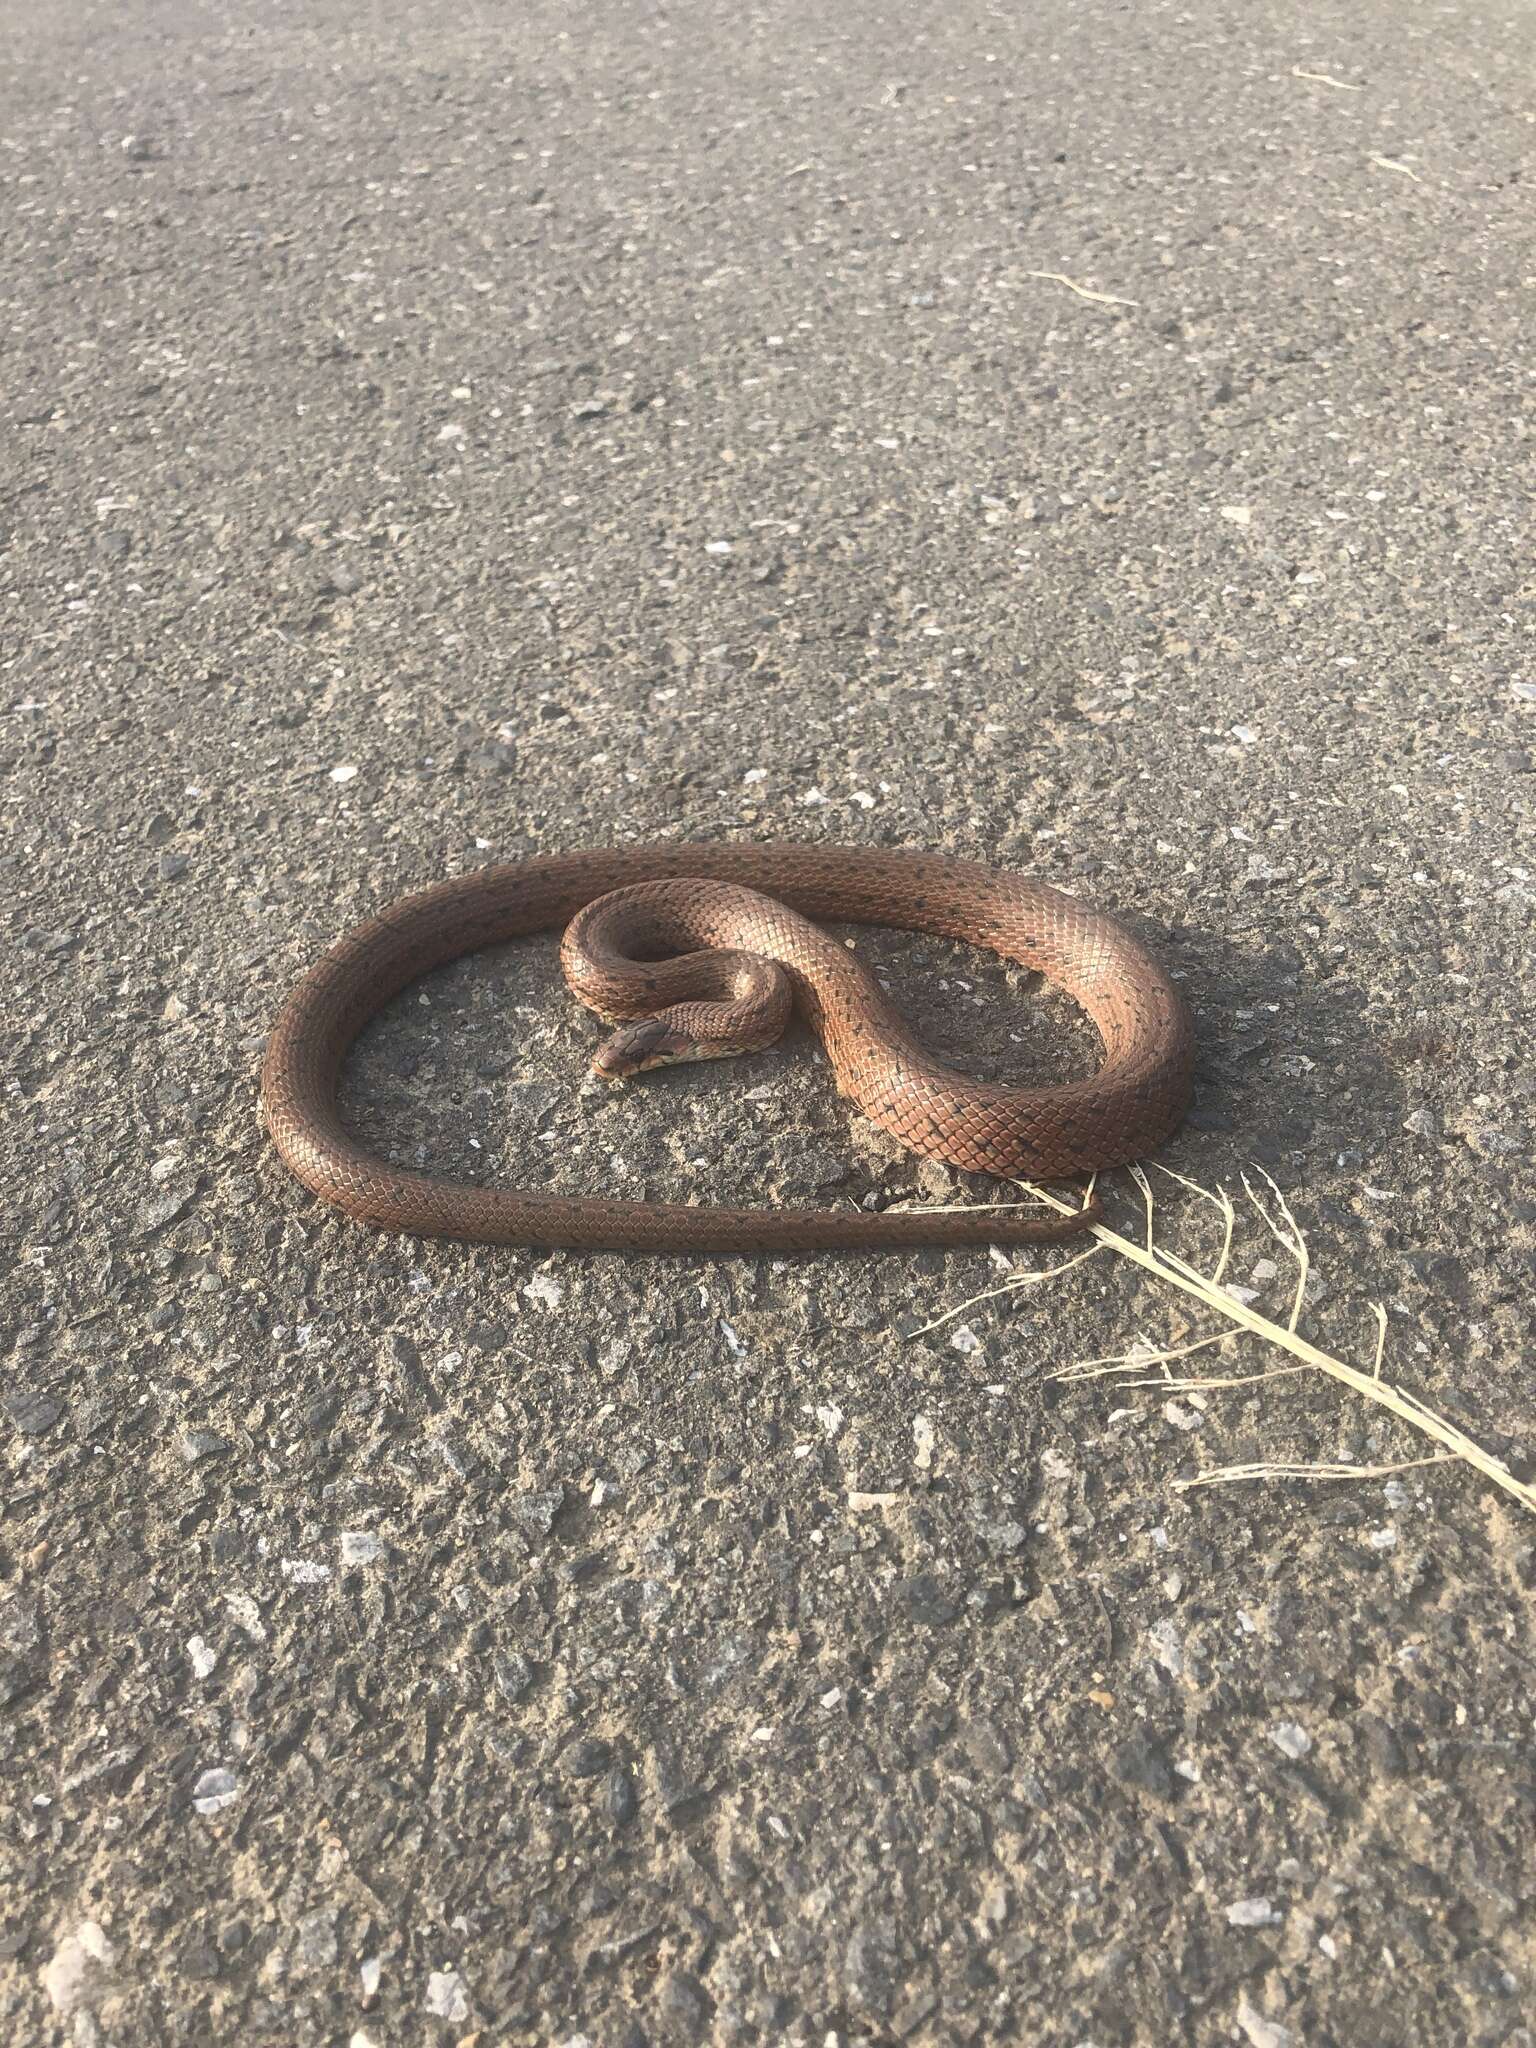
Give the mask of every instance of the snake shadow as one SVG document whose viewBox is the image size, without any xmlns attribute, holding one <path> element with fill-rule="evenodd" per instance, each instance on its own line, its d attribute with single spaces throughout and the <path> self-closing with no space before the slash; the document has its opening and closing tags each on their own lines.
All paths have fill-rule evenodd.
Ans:
<svg viewBox="0 0 1536 2048">
<path fill-rule="evenodd" d="M 1123 918 L 1174 976 L 1194 1015 L 1197 1047 L 1194 1100 L 1186 1122 L 1167 1147 L 1169 1157 L 1195 1140 L 1225 1140 L 1224 1151 L 1268 1167 L 1316 1167 L 1326 1158 L 1343 1170 L 1367 1164 L 1374 1141 L 1398 1132 L 1413 1087 L 1414 1071 L 1440 1059 L 1446 1048 L 1430 1033 L 1384 1037 L 1365 1020 L 1370 995 L 1335 963 L 1309 958 L 1289 940 L 1220 932 L 1193 923 L 1166 924 L 1134 915 Z M 973 950 L 900 934 L 860 931 L 858 949 L 890 983 L 899 1007 L 932 1051 L 968 1073 L 1038 1086 L 1093 1074 L 1102 1055 L 1092 1027 L 1067 997 L 1043 980 Z"/>
<path fill-rule="evenodd" d="M 1310 959 L 1289 939 L 1247 939 L 1184 923 L 1151 935 L 1176 976 L 1194 1014 L 1197 1046 L 1194 1101 L 1185 1127 L 1196 1137 L 1219 1137 L 1263 1166 L 1358 1172 L 1377 1144 L 1395 1135 L 1407 1110 L 1414 1068 L 1434 1063 L 1446 1049 L 1428 1033 L 1384 1038 L 1366 1021 L 1371 996 L 1338 964 Z"/>
<path fill-rule="evenodd" d="M 1157 1149 L 1156 1160 L 1204 1186 L 1239 1186 L 1241 1172 L 1261 1166 L 1296 1201 L 1315 1250 L 1351 1259 L 1359 1251 L 1361 1187 L 1399 1174 L 1403 1119 L 1450 1048 L 1433 1030 L 1384 1028 L 1370 1016 L 1372 994 L 1325 951 L 1327 940 L 1296 943 L 1267 931 L 1217 930 L 1191 921 L 1172 924 L 1119 912 L 1176 979 L 1194 1015 L 1196 1048 L 1193 1101 L 1183 1124 Z M 899 1005 L 930 1049 L 965 1072 L 1041 1086 L 1093 1073 L 1102 1055 L 1092 1027 L 1069 999 L 1043 981 L 963 948 L 902 944 L 906 935 L 859 933 L 860 951 L 900 964 Z M 1372 1234 L 1388 1249 L 1406 1241 L 1391 1208 L 1372 1210 Z M 997 1184 L 977 1176 L 957 1176 L 970 1199 L 997 1199 Z M 1109 1176 L 1104 1189 L 1113 1202 L 1122 1177 Z"/>
</svg>

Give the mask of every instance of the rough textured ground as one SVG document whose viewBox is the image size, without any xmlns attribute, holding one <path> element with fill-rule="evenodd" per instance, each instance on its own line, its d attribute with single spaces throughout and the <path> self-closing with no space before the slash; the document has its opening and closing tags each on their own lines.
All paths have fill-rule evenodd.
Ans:
<svg viewBox="0 0 1536 2048">
<path fill-rule="evenodd" d="M 1179 1477 L 1239 1459 L 1402 1459 L 1417 1442 L 1308 1377 L 1186 1402 L 1049 1386 L 1051 1367 L 1198 1326 L 1108 1256 L 922 1338 L 913 1329 L 998 1277 L 988 1258 L 655 1265 L 379 1241 L 325 1214 L 276 1167 L 256 1123 L 252 1077 L 273 1003 L 330 936 L 400 891 L 490 858 L 613 838 L 784 834 L 950 848 L 1054 877 L 1134 916 L 1185 978 L 1203 1036 L 1199 1106 L 1166 1161 L 1211 1182 L 1260 1160 L 1292 1194 L 1318 1259 L 1308 1326 L 1359 1358 L 1386 1303 L 1391 1370 L 1530 1475 L 1533 1040 L 1528 989 L 1536 705 L 1529 514 L 1533 15 L 1524 4 L 821 5 L 19 3 L 2 50 L 6 1126 L 0 2033 L 16 2044 L 646 2043 L 1503 2044 L 1532 2040 L 1536 1524 L 1466 1471 L 1178 1494 Z M 850 1122 L 805 1045 L 593 1102 L 579 1080 L 594 1034 L 533 944 L 459 966 L 399 1002 L 353 1063 L 355 1118 L 402 1157 L 541 1185 L 822 1202 L 945 1188 Z M 991 1072 L 1056 1073 L 1091 1055 L 1060 1007 L 954 950 L 875 944 L 934 1040 Z M 1278 1309 L 1287 1283 L 1245 1233 L 1235 1276 Z M 1190 1205 L 1168 1205 L 1169 1242 L 1203 1242 Z"/>
</svg>

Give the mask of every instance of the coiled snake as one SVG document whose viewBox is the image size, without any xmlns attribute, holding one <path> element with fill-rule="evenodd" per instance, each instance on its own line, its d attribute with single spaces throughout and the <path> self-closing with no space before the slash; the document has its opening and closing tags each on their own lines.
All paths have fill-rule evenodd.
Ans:
<svg viewBox="0 0 1536 2048">
<path fill-rule="evenodd" d="M 566 970 L 587 977 L 582 997 L 609 1016 L 639 1016 L 698 991 L 735 999 L 737 1027 L 777 999 L 763 959 L 777 962 L 796 1003 L 820 1035 L 841 1093 L 915 1152 L 975 1171 L 1045 1180 L 1124 1163 L 1151 1149 L 1179 1123 L 1188 1102 L 1194 1041 L 1187 1010 L 1169 978 L 1124 926 L 1043 883 L 945 857 L 809 844 L 666 845 L 545 856 L 481 870 L 407 897 L 342 937 L 286 999 L 269 1038 L 260 1081 L 264 1114 L 277 1150 L 296 1177 L 325 1201 L 375 1228 L 493 1243 L 678 1253 L 747 1253 L 1052 1241 L 1084 1226 L 1096 1209 L 1048 1221 L 1021 1208 L 908 1211 L 734 1209 L 483 1188 L 400 1169 L 347 1135 L 335 1096 L 342 1061 L 358 1033 L 406 983 L 469 951 L 560 926 L 610 892 L 643 883 L 668 885 L 599 907 L 567 940 Z M 979 946 L 1048 976 L 1080 1002 L 1103 1038 L 1106 1060 L 1093 1079 L 1030 1090 L 964 1077 L 929 1057 L 850 950 L 810 919 L 902 927 Z M 720 948 L 739 956 L 718 966 L 654 957 L 677 949 Z"/>
</svg>

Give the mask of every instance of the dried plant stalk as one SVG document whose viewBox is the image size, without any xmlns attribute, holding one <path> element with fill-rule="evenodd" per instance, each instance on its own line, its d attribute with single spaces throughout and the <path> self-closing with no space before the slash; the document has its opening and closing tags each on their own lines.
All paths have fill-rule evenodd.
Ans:
<svg viewBox="0 0 1536 2048">
<path fill-rule="evenodd" d="M 1085 1361 L 1052 1376 L 1077 1381 L 1118 1373 L 1124 1385 L 1184 1391 L 1221 1388 L 1307 1369 L 1323 1373 L 1394 1416 L 1441 1448 L 1435 1455 L 1398 1468 L 1279 1464 L 1229 1467 L 1178 1483 L 1183 1488 L 1237 1478 L 1370 1476 L 1376 1472 L 1456 1458 L 1536 1515 L 1536 1489 L 1516 1478 L 1506 1465 L 1412 1393 L 1382 1377 L 1387 1315 L 1381 1304 L 1371 1304 L 1377 1325 L 1374 1364 L 1368 1372 L 1322 1350 L 1298 1332 L 1310 1262 L 1305 1236 L 1280 1189 L 1267 1173 L 1268 1197 L 1260 1195 L 1245 1174 L 1243 1187 L 1256 1213 L 1298 1269 L 1287 1321 L 1280 1325 L 1229 1294 L 1221 1281 L 1231 1254 L 1235 1207 L 1224 1189 L 1212 1191 L 1173 1172 L 1168 1175 L 1215 1207 L 1224 1224 L 1219 1263 L 1209 1275 L 1155 1242 L 1153 1188 L 1142 1168 L 1130 1170 L 1143 1195 L 1146 1221 L 1145 1242 L 1136 1242 L 1098 1221 L 1086 1226 L 1097 1246 L 1128 1259 L 1157 1280 L 1193 1298 L 1233 1326 L 1181 1347 L 1164 1350 L 1142 1345 L 1116 1358 Z M 1295 1358 L 1298 1364 L 1243 1378 L 1175 1379 L 1172 1375 L 1129 1377 L 1245 1331 Z M 937 1320 L 941 1323 L 975 1303 L 1040 1281 L 1041 1273 L 1023 1274 Z M 1025 1192 L 1063 1215 L 1072 1215 L 1075 1205 L 1042 1187 L 1020 1181 Z"/>
<path fill-rule="evenodd" d="M 1425 1467 L 1455 1461 L 1453 1452 L 1443 1450 L 1421 1458 L 1386 1464 L 1361 1465 L 1344 1463 L 1301 1464 L 1285 1461 L 1238 1464 L 1212 1469 L 1173 1482 L 1176 1491 L 1183 1492 L 1210 1485 L 1254 1480 L 1295 1478 L 1313 1480 L 1379 1478 Z"/>
<path fill-rule="evenodd" d="M 1059 284 L 1086 300 L 1101 304 L 1134 307 L 1140 302 L 1126 298 L 1100 292 L 1079 284 L 1069 277 L 1060 273 L 1032 270 L 1025 272 L 1026 276 Z"/>
</svg>

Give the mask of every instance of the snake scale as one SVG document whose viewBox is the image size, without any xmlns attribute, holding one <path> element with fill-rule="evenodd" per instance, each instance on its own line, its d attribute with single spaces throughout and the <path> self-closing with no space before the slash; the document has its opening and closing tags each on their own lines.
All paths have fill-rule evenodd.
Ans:
<svg viewBox="0 0 1536 2048">
<path fill-rule="evenodd" d="M 483 869 L 409 896 L 341 937 L 286 999 L 269 1037 L 260 1083 L 265 1119 L 279 1154 L 306 1188 L 355 1219 L 381 1229 L 491 1243 L 686 1254 L 790 1252 L 1054 1241 L 1092 1220 L 1093 1207 L 1064 1219 L 992 1209 L 909 1211 L 737 1209 L 478 1187 L 403 1169 L 358 1143 L 341 1125 L 335 1094 L 344 1056 L 362 1028 L 409 982 L 465 953 L 541 931 L 561 929 L 597 899 L 639 883 L 665 883 L 666 936 L 673 945 L 725 948 L 778 961 L 797 1005 L 820 1035 L 841 1093 L 913 1151 L 970 1170 L 1046 1180 L 1121 1164 L 1150 1150 L 1179 1123 L 1189 1100 L 1194 1041 L 1187 1009 L 1166 973 L 1122 924 L 1046 884 L 943 856 L 812 844 L 678 844 L 552 854 Z M 1106 1057 L 1094 1078 L 1046 1088 L 1021 1088 L 964 1077 L 929 1056 L 842 941 L 817 929 L 820 920 L 904 928 L 975 945 L 1044 974 L 1074 997 L 1098 1028 Z M 602 1001 L 609 1014 L 637 1014 Z M 647 959 L 629 969 L 644 980 Z"/>
</svg>

